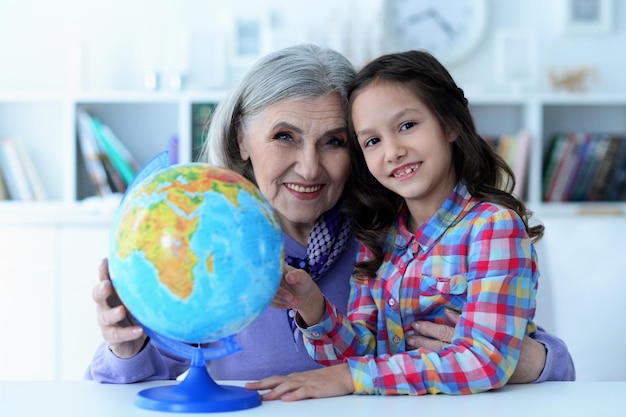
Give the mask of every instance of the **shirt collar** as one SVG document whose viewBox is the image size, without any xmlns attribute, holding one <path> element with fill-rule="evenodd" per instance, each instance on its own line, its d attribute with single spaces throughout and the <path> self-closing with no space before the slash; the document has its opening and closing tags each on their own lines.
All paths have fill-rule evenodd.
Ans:
<svg viewBox="0 0 626 417">
<path fill-rule="evenodd" d="M 418 229 L 415 235 L 409 231 L 407 227 L 409 214 L 406 204 L 403 204 L 400 210 L 390 236 L 391 241 L 397 249 L 404 249 L 415 240 L 416 244 L 420 246 L 423 251 L 426 251 L 436 243 L 445 232 L 462 218 L 480 202 L 473 198 L 463 181 L 459 181 L 440 209 Z"/>
</svg>

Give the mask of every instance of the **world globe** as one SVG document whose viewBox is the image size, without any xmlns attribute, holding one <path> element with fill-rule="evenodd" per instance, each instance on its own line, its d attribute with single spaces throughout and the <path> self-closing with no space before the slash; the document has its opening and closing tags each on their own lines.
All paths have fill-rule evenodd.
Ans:
<svg viewBox="0 0 626 417">
<path fill-rule="evenodd" d="M 233 171 L 200 163 L 186 163 L 154 169 L 129 188 L 114 218 L 109 247 L 109 270 L 112 283 L 120 299 L 132 316 L 156 342 L 180 355 L 188 356 L 196 369 L 193 384 L 205 383 L 214 384 L 206 372 L 205 361 L 231 354 L 239 350 L 232 337 L 251 323 L 271 302 L 282 277 L 284 252 L 281 228 L 272 208 L 254 184 Z M 239 387 L 229 387 L 228 392 L 217 392 L 216 397 L 236 394 L 234 399 L 225 405 L 213 398 L 181 396 L 181 389 L 171 392 L 171 387 L 162 387 L 161 391 L 150 393 L 137 403 L 140 407 L 171 411 L 218 411 L 249 407 L 244 404 L 240 408 Z M 256 406 L 258 393 L 254 392 L 252 401 Z M 214 347 L 205 349 L 207 343 Z"/>
</svg>

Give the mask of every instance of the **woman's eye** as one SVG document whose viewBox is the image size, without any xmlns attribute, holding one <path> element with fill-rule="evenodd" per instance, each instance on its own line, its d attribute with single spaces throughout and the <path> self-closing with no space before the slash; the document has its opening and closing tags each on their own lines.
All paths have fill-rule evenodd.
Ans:
<svg viewBox="0 0 626 417">
<path fill-rule="evenodd" d="M 288 133 L 282 132 L 273 136 L 273 140 L 274 139 L 282 141 L 292 141 L 293 139 L 293 137 Z"/>
<path fill-rule="evenodd" d="M 364 146 L 367 147 L 372 146 L 380 142 L 380 139 L 376 137 L 368 139 L 364 142 Z"/>
<path fill-rule="evenodd" d="M 414 122 L 407 122 L 403 124 L 402 123 L 401 130 L 407 130 L 411 128 L 417 124 Z"/>
<path fill-rule="evenodd" d="M 347 140 L 342 138 L 336 137 L 334 137 L 329 139 L 326 143 L 328 145 L 337 147 L 346 148 L 347 146 Z"/>
</svg>

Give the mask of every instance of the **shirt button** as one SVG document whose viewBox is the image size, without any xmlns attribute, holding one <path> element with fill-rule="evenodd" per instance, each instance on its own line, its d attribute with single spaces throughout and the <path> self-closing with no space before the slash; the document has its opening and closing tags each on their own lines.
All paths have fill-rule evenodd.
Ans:
<svg viewBox="0 0 626 417">
<path fill-rule="evenodd" d="M 393 342 L 396 344 L 398 344 L 400 342 L 400 338 L 398 336 L 394 336 L 393 338 Z"/>
<path fill-rule="evenodd" d="M 390 300 L 389 298 L 388 304 L 393 307 L 394 305 L 395 307 L 396 301 L 396 300 L 392 298 Z"/>
<path fill-rule="evenodd" d="M 399 269 L 403 269 L 404 268 L 406 264 L 404 262 L 400 262 L 398 265 Z"/>
<path fill-rule="evenodd" d="M 319 337 L 320 335 L 321 334 L 317 331 L 315 331 L 311 333 L 313 337 Z"/>
</svg>

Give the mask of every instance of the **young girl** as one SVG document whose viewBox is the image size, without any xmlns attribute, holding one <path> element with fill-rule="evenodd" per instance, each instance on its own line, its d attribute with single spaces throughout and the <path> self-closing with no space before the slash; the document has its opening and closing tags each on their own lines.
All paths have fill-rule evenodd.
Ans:
<svg viewBox="0 0 626 417">
<path fill-rule="evenodd" d="M 272 304 L 277 307 L 298 309 L 297 322 L 304 333 L 310 355 L 328 368 L 280 377 L 272 377 L 247 385 L 255 389 L 271 389 L 263 398 L 289 400 L 350 394 L 469 394 L 497 388 L 507 383 L 517 364 L 522 338 L 534 331 L 535 294 L 539 275 L 533 242 L 542 236 L 543 226 L 529 226 L 530 215 L 523 203 L 511 194 L 515 180 L 510 168 L 477 133 L 465 97 L 445 68 L 427 52 L 411 51 L 379 57 L 364 67 L 354 81 L 350 99 L 351 139 L 360 150 L 353 151 L 353 172 L 366 172 L 354 186 L 359 196 L 355 209 L 357 235 L 362 244 L 352 282 L 347 317 L 338 312 L 303 271 L 289 270 Z M 436 350 L 422 348 L 410 351 L 405 346 L 405 338 L 415 330 L 409 324 L 418 319 L 444 323 L 446 309 L 462 311 L 453 339 Z"/>
</svg>

